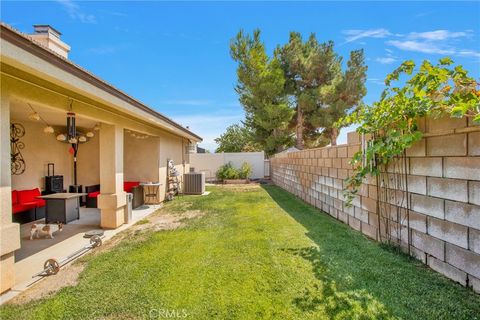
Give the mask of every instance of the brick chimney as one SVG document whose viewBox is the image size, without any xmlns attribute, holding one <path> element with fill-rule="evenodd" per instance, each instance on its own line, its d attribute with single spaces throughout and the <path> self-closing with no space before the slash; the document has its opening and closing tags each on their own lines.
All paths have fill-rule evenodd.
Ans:
<svg viewBox="0 0 480 320">
<path fill-rule="evenodd" d="M 61 33 L 49 25 L 34 25 L 34 33 L 30 35 L 33 39 L 48 48 L 65 58 L 68 58 L 68 54 L 70 50 L 70 46 L 65 43 L 60 39 Z"/>
</svg>

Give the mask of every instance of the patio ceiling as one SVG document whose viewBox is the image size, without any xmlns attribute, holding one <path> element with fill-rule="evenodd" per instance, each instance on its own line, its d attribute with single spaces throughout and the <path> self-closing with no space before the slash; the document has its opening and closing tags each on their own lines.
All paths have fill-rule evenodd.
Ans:
<svg viewBox="0 0 480 320">
<path fill-rule="evenodd" d="M 66 113 L 54 108 L 50 108 L 40 105 L 29 103 L 32 107 L 41 117 L 45 121 L 51 126 L 64 127 L 66 126 Z M 29 119 L 29 115 L 33 113 L 27 102 L 18 99 L 14 99 L 11 103 L 11 107 L 10 114 L 11 120 L 18 121 L 37 122 L 42 123 L 42 120 L 37 121 Z M 76 115 L 76 126 L 79 128 L 89 129 L 94 127 L 98 122 L 81 116 Z"/>
</svg>

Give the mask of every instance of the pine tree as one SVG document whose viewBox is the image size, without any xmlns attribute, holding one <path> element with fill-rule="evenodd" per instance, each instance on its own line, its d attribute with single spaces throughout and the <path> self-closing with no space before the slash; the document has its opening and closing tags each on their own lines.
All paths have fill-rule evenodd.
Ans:
<svg viewBox="0 0 480 320">
<path fill-rule="evenodd" d="M 253 37 L 240 31 L 231 44 L 231 56 L 238 64 L 237 72 L 238 80 L 236 91 L 239 95 L 241 103 L 246 113 L 245 125 L 252 130 L 255 141 L 259 143 L 267 154 L 273 154 L 291 145 L 291 134 L 288 126 L 294 113 L 288 103 L 288 98 L 285 92 L 285 76 L 279 60 L 275 55 L 271 59 L 266 52 L 264 44 L 260 40 L 260 30 L 254 30 Z"/>
</svg>

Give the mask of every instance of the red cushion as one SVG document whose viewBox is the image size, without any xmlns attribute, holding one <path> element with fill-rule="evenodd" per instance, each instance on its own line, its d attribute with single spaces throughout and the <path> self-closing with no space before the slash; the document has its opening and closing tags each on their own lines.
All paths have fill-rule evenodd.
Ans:
<svg viewBox="0 0 480 320">
<path fill-rule="evenodd" d="M 124 191 L 130 193 L 131 193 L 132 189 L 140 184 L 140 182 L 131 182 L 127 181 L 125 182 L 124 183 Z"/>
<path fill-rule="evenodd" d="M 12 190 L 12 205 L 14 205 L 18 203 L 18 191 L 16 190 Z"/>
<path fill-rule="evenodd" d="M 41 195 L 40 190 L 37 188 L 29 190 L 22 190 L 18 191 L 18 202 L 21 203 L 32 202 L 38 200 L 36 197 Z"/>
<path fill-rule="evenodd" d="M 30 204 L 17 204 L 13 206 L 12 205 L 12 210 L 13 214 L 14 214 L 25 211 L 32 209 L 34 209 L 36 206 L 35 202 Z"/>
<path fill-rule="evenodd" d="M 94 192 L 88 193 L 88 197 L 91 198 L 97 198 L 100 193 L 100 191 L 96 191 Z"/>
<path fill-rule="evenodd" d="M 46 204 L 45 200 L 41 199 L 37 199 L 37 200 L 29 202 L 23 203 L 21 204 L 24 205 L 33 205 L 38 208 L 41 207 L 45 206 Z"/>
</svg>

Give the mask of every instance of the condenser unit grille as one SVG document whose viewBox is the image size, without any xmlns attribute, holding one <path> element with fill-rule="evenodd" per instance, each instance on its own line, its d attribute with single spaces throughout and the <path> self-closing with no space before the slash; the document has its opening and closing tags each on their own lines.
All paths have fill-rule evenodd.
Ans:
<svg viewBox="0 0 480 320">
<path fill-rule="evenodd" d="M 205 191 L 205 175 L 202 171 L 202 173 L 186 173 L 184 176 L 184 193 L 187 194 L 203 194 Z"/>
</svg>

